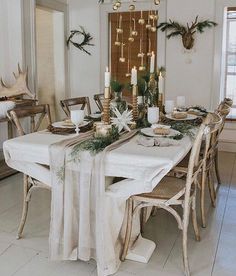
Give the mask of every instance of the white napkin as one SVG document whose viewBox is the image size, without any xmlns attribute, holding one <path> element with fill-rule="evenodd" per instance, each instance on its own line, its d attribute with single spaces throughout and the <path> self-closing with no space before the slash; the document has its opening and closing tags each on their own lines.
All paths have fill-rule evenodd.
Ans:
<svg viewBox="0 0 236 276">
<path fill-rule="evenodd" d="M 156 138 L 147 137 L 140 135 L 137 140 L 138 145 L 141 145 L 147 147 L 151 147 L 155 146 L 164 147 L 175 146 L 179 145 L 178 141 L 168 138 L 160 138 L 154 137 Z"/>
<path fill-rule="evenodd" d="M 4 102 L 0 102 L 0 119 L 2 118 L 6 118 L 7 116 L 7 111 L 8 111 L 14 108 L 15 107 L 15 103 L 12 101 L 2 101 Z"/>
</svg>

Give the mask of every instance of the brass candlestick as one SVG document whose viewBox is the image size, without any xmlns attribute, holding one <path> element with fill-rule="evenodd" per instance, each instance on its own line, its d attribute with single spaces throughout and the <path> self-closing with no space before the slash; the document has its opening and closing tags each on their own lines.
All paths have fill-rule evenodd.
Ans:
<svg viewBox="0 0 236 276">
<path fill-rule="evenodd" d="M 137 121 L 138 119 L 138 98 L 137 100 L 138 92 L 138 87 L 137 85 L 133 85 L 132 90 L 132 100 L 133 112 L 132 110 L 133 117 L 133 121 Z"/>
<path fill-rule="evenodd" d="M 111 102 L 110 95 L 110 89 L 111 88 L 107 87 L 106 86 L 104 95 L 103 112 L 103 119 L 104 123 L 109 124 L 110 124 L 110 100 Z"/>
<path fill-rule="evenodd" d="M 164 95 L 161 93 L 159 93 L 158 100 L 158 106 L 160 110 L 160 112 L 164 113 Z"/>
</svg>

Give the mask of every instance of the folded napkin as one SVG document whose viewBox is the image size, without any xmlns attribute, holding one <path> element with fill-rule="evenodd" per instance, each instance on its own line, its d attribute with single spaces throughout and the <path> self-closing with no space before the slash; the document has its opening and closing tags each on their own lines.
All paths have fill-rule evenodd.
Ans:
<svg viewBox="0 0 236 276">
<path fill-rule="evenodd" d="M 15 105 L 15 102 L 11 101 L 1 101 L 0 104 L 0 119 L 2 118 L 6 118 L 7 116 L 7 112 L 15 107 L 16 103 Z"/>
<path fill-rule="evenodd" d="M 139 136 L 137 140 L 138 145 L 141 145 L 147 147 L 151 147 L 155 146 L 164 147 L 175 146 L 179 145 L 178 141 L 168 138 L 160 138 L 154 137 L 156 138 L 141 136 Z"/>
</svg>

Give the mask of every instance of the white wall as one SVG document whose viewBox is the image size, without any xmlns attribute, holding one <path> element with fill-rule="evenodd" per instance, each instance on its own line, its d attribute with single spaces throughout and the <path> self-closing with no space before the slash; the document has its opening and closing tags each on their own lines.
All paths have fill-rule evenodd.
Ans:
<svg viewBox="0 0 236 276">
<path fill-rule="evenodd" d="M 221 41 L 220 34 L 222 30 L 221 13 L 218 8 L 236 1 L 232 0 L 177 0 L 161 0 L 166 5 L 165 18 L 178 20 L 183 23 L 193 20 L 197 14 L 202 18 L 207 18 L 214 20 L 217 14 L 216 20 L 221 24 L 214 30 L 207 30 L 203 35 L 197 35 L 196 42 L 196 51 L 190 55 L 192 63 L 188 63 L 189 54 L 183 54 L 183 48 L 179 38 L 175 38 L 167 41 L 166 46 L 166 67 L 167 71 L 166 82 L 166 93 L 168 98 L 172 99 L 181 94 L 187 97 L 189 103 L 199 104 L 210 107 L 215 97 L 217 103 L 220 86 L 216 79 L 219 73 L 215 74 L 217 68 L 219 68 L 219 63 L 215 62 L 220 60 L 220 53 L 216 51 L 216 54 L 213 59 L 214 52 L 221 47 Z M 70 47 L 70 70 L 71 96 L 93 95 L 100 92 L 102 85 L 102 76 L 100 54 L 103 49 L 101 47 L 102 44 L 100 30 L 100 9 L 97 0 L 69 0 L 70 20 L 70 29 L 77 29 L 81 25 L 85 27 L 86 31 L 89 31 L 94 38 L 95 47 L 88 47 L 93 56 L 89 56 L 73 47 Z M 19 60 L 21 63 L 21 23 L 20 0 L 0 0 L 0 36 L 6 39 L 0 41 L 0 75 L 9 77 Z M 1 126 L 0 131 L 0 137 L 3 131 Z M 101 32 L 108 32 L 105 28 Z"/>
<path fill-rule="evenodd" d="M 212 79 L 213 61 L 214 35 L 215 29 L 206 31 L 205 33 L 196 35 L 196 41 L 194 49 L 190 54 L 184 52 L 181 40 L 180 38 L 172 38 L 167 41 L 166 56 L 166 68 L 167 72 L 166 85 L 166 97 L 174 100 L 179 95 L 184 95 L 187 99 L 187 104 L 199 104 L 205 106 L 206 108 L 210 108 L 211 100 L 211 91 Z M 176 1 L 167 1 L 167 19 L 173 19 L 181 23 L 192 22 L 198 14 L 200 19 L 207 19 L 214 20 L 214 1 L 198 0 L 199 1 L 180 0 Z"/>
<path fill-rule="evenodd" d="M 90 32 L 94 39 L 92 40 L 96 47 L 90 47 L 86 48 L 93 54 L 90 56 L 80 51 L 76 48 L 70 45 L 70 65 L 71 93 L 72 97 L 80 95 L 83 96 L 91 96 L 91 102 L 93 104 L 92 95 L 100 93 L 100 50 L 100 43 L 99 6 L 96 0 L 69 0 L 70 20 L 70 30 L 78 29 L 80 25 L 84 27 L 87 32 Z"/>
<path fill-rule="evenodd" d="M 17 63 L 22 63 L 22 41 L 21 18 L 21 0 L 1 0 L 0 3 L 0 65 L 0 77 L 2 77 L 6 83 L 12 84 L 14 78 L 12 73 L 13 71 L 17 72 Z M 7 139 L 7 131 L 6 124 L 0 123 L 0 149 L 2 146 L 2 142 Z"/>
</svg>

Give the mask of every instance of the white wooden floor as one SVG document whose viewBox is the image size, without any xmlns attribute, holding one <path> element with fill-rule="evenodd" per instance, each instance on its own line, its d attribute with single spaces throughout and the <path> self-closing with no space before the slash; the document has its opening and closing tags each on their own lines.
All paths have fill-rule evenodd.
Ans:
<svg viewBox="0 0 236 276">
<path fill-rule="evenodd" d="M 21 212 L 22 184 L 21 186 L 22 175 L 18 174 L 0 182 L 0 276 L 85 276 L 96 276 L 96 264 L 92 261 L 87 263 L 81 262 L 49 262 L 48 257 L 48 237 L 50 205 L 50 193 L 46 191 L 40 191 L 33 195 L 29 216 L 26 226 L 24 239 L 20 240 L 15 239 L 17 227 Z M 220 157 L 221 163 L 221 172 L 223 183 L 218 194 L 218 200 L 216 210 L 211 207 L 208 199 L 208 227 L 201 230 L 202 242 L 195 242 L 193 235 L 192 228 L 190 225 L 189 240 L 189 253 L 192 275 L 207 276 L 232 276 L 236 275 L 236 154 L 226 153 L 221 153 Z M 174 219 L 169 215 L 163 211 L 159 211 L 157 216 L 150 219 L 145 229 L 145 236 L 153 240 L 157 243 L 157 248 L 152 257 L 149 263 L 145 265 L 129 261 L 124 262 L 116 276 L 123 276 L 135 275 L 144 276 L 157 276 L 182 275 L 181 236 Z"/>
</svg>

